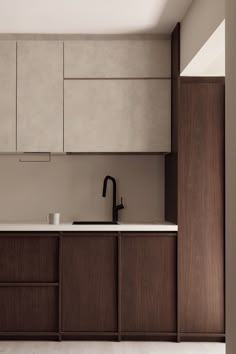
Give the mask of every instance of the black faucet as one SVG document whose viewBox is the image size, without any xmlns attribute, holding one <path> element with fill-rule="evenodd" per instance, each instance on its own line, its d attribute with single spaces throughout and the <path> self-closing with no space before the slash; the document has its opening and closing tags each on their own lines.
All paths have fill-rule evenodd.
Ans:
<svg viewBox="0 0 236 354">
<path fill-rule="evenodd" d="M 103 187 L 103 191 L 102 196 L 105 197 L 106 197 L 107 184 L 108 180 L 111 180 L 113 184 L 113 197 L 112 214 L 112 221 L 114 222 L 118 222 L 118 211 L 124 208 L 123 202 L 121 197 L 121 204 L 117 205 L 116 204 L 116 181 L 114 177 L 108 175 L 104 178 Z"/>
</svg>

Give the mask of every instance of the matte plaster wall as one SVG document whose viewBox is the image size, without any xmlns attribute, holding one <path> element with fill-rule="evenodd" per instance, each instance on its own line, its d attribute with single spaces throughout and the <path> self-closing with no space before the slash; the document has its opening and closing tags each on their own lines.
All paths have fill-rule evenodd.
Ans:
<svg viewBox="0 0 236 354">
<path fill-rule="evenodd" d="M 54 155 L 51 162 L 19 162 L 20 155 L 0 155 L 0 222 L 45 222 L 48 212 L 61 212 L 63 221 L 69 221 L 77 219 L 86 220 L 111 220 L 112 192 L 111 185 L 109 184 L 106 198 L 102 198 L 102 186 L 105 175 L 109 174 L 115 177 L 118 183 L 118 197 L 123 196 L 125 209 L 119 213 L 121 221 L 128 222 L 152 222 L 164 220 L 164 157 L 152 155 Z"/>
</svg>

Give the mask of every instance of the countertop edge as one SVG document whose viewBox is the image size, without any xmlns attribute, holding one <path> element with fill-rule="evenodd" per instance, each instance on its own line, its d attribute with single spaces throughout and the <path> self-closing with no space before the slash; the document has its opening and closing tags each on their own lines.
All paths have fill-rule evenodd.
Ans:
<svg viewBox="0 0 236 354">
<path fill-rule="evenodd" d="M 29 231 L 38 232 L 67 232 L 65 231 L 74 232 L 130 232 L 134 231 L 139 232 L 145 231 L 150 232 L 178 232 L 178 226 L 174 224 L 168 223 L 164 223 L 162 224 L 129 224 L 107 225 L 83 225 L 61 224 L 57 225 L 41 224 L 0 224 L 0 232 L 31 232 Z"/>
</svg>

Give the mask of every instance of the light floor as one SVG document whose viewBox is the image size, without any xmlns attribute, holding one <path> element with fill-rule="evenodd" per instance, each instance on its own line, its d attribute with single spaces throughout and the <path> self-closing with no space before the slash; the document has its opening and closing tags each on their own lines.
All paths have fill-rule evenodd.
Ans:
<svg viewBox="0 0 236 354">
<path fill-rule="evenodd" d="M 159 342 L 97 342 L 73 341 L 74 342 L 67 341 L 59 343 L 60 342 L 50 342 L 36 341 L 32 342 L 16 341 L 2 341 L 0 344 L 0 353 L 9 354 L 53 354 L 57 353 L 62 354 L 225 354 L 225 344 L 221 343 L 181 343 Z"/>
</svg>

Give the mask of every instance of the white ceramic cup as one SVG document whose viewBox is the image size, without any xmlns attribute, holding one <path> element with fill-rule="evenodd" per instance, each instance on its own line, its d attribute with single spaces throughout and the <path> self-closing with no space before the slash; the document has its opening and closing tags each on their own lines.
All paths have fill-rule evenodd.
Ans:
<svg viewBox="0 0 236 354">
<path fill-rule="evenodd" d="M 49 213 L 48 218 L 48 220 L 49 224 L 53 225 L 57 225 L 60 224 L 60 213 Z"/>
</svg>

